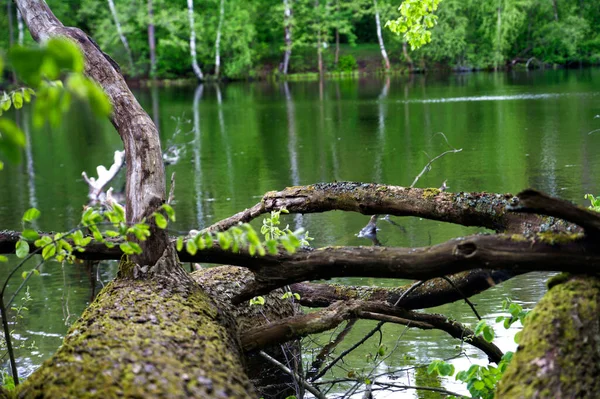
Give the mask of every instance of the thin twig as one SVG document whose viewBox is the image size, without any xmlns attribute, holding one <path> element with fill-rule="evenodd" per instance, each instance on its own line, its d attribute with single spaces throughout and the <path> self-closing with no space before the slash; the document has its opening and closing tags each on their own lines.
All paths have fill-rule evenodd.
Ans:
<svg viewBox="0 0 600 399">
<path fill-rule="evenodd" d="M 174 200 L 175 182 L 175 172 L 173 172 L 171 178 L 171 185 L 169 194 L 167 202 L 167 204 L 172 204 Z"/>
<path fill-rule="evenodd" d="M 447 276 L 442 276 L 442 278 L 448 282 L 463 298 L 466 303 L 470 306 L 476 316 L 478 320 L 481 320 L 481 316 L 478 313 L 474 305 L 462 292 Z"/>
<path fill-rule="evenodd" d="M 358 319 L 350 319 L 347 323 L 343 330 L 337 335 L 335 339 L 330 342 L 329 344 L 325 345 L 317 355 L 315 360 L 311 364 L 310 370 L 308 370 L 307 375 L 307 379 L 312 379 L 313 376 L 318 373 L 323 363 L 327 357 L 345 338 L 350 331 L 351 331 L 357 320 Z"/>
<path fill-rule="evenodd" d="M 450 153 L 457 153 L 462 151 L 462 149 L 457 149 L 452 146 L 449 142 L 447 138 L 444 133 L 438 132 L 437 134 L 441 135 L 444 139 L 446 143 L 451 149 L 446 151 L 431 159 L 430 160 L 416 177 L 410 186 L 410 188 L 413 188 L 421 177 L 428 171 L 431 169 L 431 165 L 438 159 Z"/>
<path fill-rule="evenodd" d="M 263 351 L 258 352 L 263 358 L 300 382 L 304 387 L 307 390 L 317 398 L 322 399 L 327 399 L 322 393 L 313 386 L 309 384 L 300 376 L 278 361 Z"/>
</svg>

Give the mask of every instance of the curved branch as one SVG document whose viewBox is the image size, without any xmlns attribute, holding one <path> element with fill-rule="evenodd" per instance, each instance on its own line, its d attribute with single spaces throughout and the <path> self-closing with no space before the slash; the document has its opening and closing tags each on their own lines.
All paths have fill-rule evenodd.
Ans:
<svg viewBox="0 0 600 399">
<path fill-rule="evenodd" d="M 239 302 L 281 286 L 308 280 L 327 279 L 334 277 L 377 277 L 424 280 L 483 267 L 498 270 L 508 270 L 513 272 L 546 271 L 566 271 L 574 273 L 594 273 L 600 271 L 600 250 L 593 239 L 587 239 L 580 234 L 556 234 L 552 236 L 545 235 L 528 239 L 520 235 L 477 235 L 450 240 L 444 243 L 428 247 L 414 248 L 352 247 L 328 247 L 310 251 L 303 251 L 292 254 L 281 254 L 275 257 L 247 258 L 243 261 L 236 259 L 233 253 L 229 260 L 236 264 L 250 268 L 256 274 L 256 283 L 247 287 L 233 302 Z"/>
<path fill-rule="evenodd" d="M 465 193 L 456 193 L 442 192 L 438 189 L 424 189 L 366 183 L 344 182 L 320 183 L 314 185 L 289 187 L 281 191 L 266 192 L 261 202 L 248 209 L 206 228 L 203 232 L 223 231 L 241 222 L 248 222 L 261 215 L 274 210 L 286 209 L 291 213 L 316 213 L 334 210 L 352 211 L 368 215 L 387 214 L 397 216 L 413 216 L 470 226 L 485 227 L 496 231 L 521 232 L 526 228 L 532 230 L 543 222 L 541 217 L 534 215 L 521 215 L 505 211 L 506 207 L 516 200 L 511 194 Z"/>
<path fill-rule="evenodd" d="M 442 277 L 429 280 L 409 295 L 401 300 L 397 305 L 406 309 L 422 309 L 434 307 L 462 300 L 482 292 L 521 273 L 507 270 L 490 270 L 476 269 L 455 274 L 448 277 L 460 291 L 459 293 L 455 288 L 444 282 Z M 325 284 L 303 282 L 291 285 L 291 291 L 300 294 L 300 305 L 308 307 L 326 307 L 339 300 L 351 300 L 360 299 L 368 301 L 380 301 L 393 305 L 411 285 L 395 287 L 351 286 L 333 283 Z"/>
<path fill-rule="evenodd" d="M 492 362 L 498 363 L 504 355 L 496 346 L 477 336 L 471 331 L 458 322 L 449 320 L 446 316 L 434 314 L 417 313 L 383 303 L 353 300 L 351 301 L 340 301 L 323 310 L 304 315 L 283 319 L 270 324 L 250 329 L 241 336 L 241 340 L 244 350 L 249 351 L 303 337 L 307 335 L 321 332 L 332 329 L 345 320 L 360 318 L 384 321 L 424 329 L 438 329 L 447 333 L 453 337 L 464 341 L 482 350 Z"/>
</svg>

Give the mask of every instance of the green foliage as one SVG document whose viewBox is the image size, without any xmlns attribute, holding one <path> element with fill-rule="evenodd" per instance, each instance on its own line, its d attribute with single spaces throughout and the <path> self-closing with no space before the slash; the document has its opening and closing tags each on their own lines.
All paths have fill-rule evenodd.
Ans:
<svg viewBox="0 0 600 399">
<path fill-rule="evenodd" d="M 357 69 L 358 65 L 356 60 L 354 56 L 350 54 L 339 57 L 339 60 L 337 68 L 338 71 L 347 72 L 351 72 Z"/>
<path fill-rule="evenodd" d="M 261 234 L 263 234 L 265 238 L 267 248 L 271 254 L 277 253 L 277 247 L 278 241 L 288 252 L 293 253 L 295 252 L 296 248 L 310 245 L 309 241 L 314 240 L 303 229 L 299 229 L 293 233 L 289 228 L 288 224 L 283 230 L 278 227 L 281 223 L 280 218 L 281 213 L 290 213 L 286 210 L 282 209 L 278 211 L 271 211 L 270 217 L 263 219 L 263 223 L 261 227 Z"/>
<path fill-rule="evenodd" d="M 432 374 L 436 373 L 437 375 L 444 376 L 450 376 L 454 375 L 455 370 L 455 366 L 442 360 L 433 360 L 427 369 L 428 374 Z"/>
<path fill-rule="evenodd" d="M 256 305 L 261 306 L 265 304 L 265 300 L 264 297 L 260 296 L 259 296 L 252 298 L 249 302 L 249 304 L 252 306 Z"/>
<path fill-rule="evenodd" d="M 400 14 L 400 18 L 386 22 L 386 25 L 391 31 L 397 34 L 402 34 L 413 50 L 421 47 L 431 41 L 431 30 L 437 22 L 437 17 L 433 14 L 437 9 L 441 0 L 433 0 L 429 1 L 423 0 L 404 0 L 399 8 Z"/>
<path fill-rule="evenodd" d="M 595 197 L 595 196 L 591 194 L 587 194 L 583 197 L 591 202 L 590 203 L 589 209 L 590 209 L 596 212 L 600 212 L 600 197 Z"/>
<path fill-rule="evenodd" d="M 474 333 L 477 336 L 481 335 L 487 342 L 492 342 L 495 336 L 495 334 L 493 328 L 487 324 L 488 323 L 484 320 L 480 320 L 476 326 Z"/>
<path fill-rule="evenodd" d="M 290 291 L 286 291 L 281 297 L 281 299 L 291 299 L 300 300 L 301 296 L 297 293 L 293 293 Z"/>
</svg>

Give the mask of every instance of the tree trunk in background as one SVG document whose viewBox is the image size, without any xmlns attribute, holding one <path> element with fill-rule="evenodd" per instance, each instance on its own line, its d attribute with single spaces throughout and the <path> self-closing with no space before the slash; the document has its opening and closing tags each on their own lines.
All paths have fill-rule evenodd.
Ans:
<svg viewBox="0 0 600 399">
<path fill-rule="evenodd" d="M 14 36 L 13 21 L 12 0 L 7 0 L 7 5 L 8 25 L 9 45 L 11 48 L 14 44 Z"/>
<path fill-rule="evenodd" d="M 558 11 L 557 0 L 552 0 L 553 7 L 554 13 L 554 17 L 555 21 L 559 21 Z"/>
<path fill-rule="evenodd" d="M 323 72 L 324 74 L 323 65 L 322 52 L 323 48 L 322 37 L 322 33 L 321 20 L 319 15 L 319 20 L 317 32 L 317 45 L 318 65 L 318 69 L 321 80 L 323 77 Z M 319 0 L 315 0 L 315 9 L 318 9 L 319 5 Z"/>
<path fill-rule="evenodd" d="M 135 76 L 132 54 L 127 40 L 123 32 L 117 13 L 114 3 L 114 0 L 107 0 L 109 5 L 109 6 L 114 22 L 116 26 L 117 32 L 124 47 L 126 51 L 130 68 L 131 74 Z"/>
<path fill-rule="evenodd" d="M 156 46 L 155 37 L 154 14 L 152 0 L 148 0 L 148 38 L 150 57 L 150 76 L 154 79 L 156 72 Z"/>
<path fill-rule="evenodd" d="M 496 54 L 494 62 L 494 70 L 497 71 L 499 66 L 498 63 L 502 55 L 501 52 L 501 40 L 502 18 L 502 13 L 501 0 L 497 8 L 497 12 L 496 41 Z"/>
<path fill-rule="evenodd" d="M 18 43 L 19 45 L 23 45 L 24 37 L 24 33 L 23 20 L 21 14 L 19 10 L 17 10 L 18 33 Z"/>
<path fill-rule="evenodd" d="M 187 0 L 189 21 L 190 27 L 190 53 L 192 61 L 192 67 L 194 72 L 196 76 L 199 80 L 203 80 L 204 78 L 203 74 L 197 62 L 196 53 L 196 36 L 194 18 L 193 4 L 193 0 Z"/>
<path fill-rule="evenodd" d="M 286 76 L 288 72 L 290 58 L 292 49 L 292 38 L 291 17 L 292 13 L 291 11 L 290 0 L 283 0 L 284 8 L 284 35 L 285 47 L 284 58 L 282 67 L 281 72 Z"/>
<path fill-rule="evenodd" d="M 151 236 L 140 244 L 143 250 L 141 255 L 122 258 L 117 278 L 104 289 L 67 334 L 63 346 L 18 389 L 20 397 L 155 397 L 159 398 L 216 397 L 246 398 L 255 396 L 243 367 L 243 361 L 235 322 L 228 313 L 220 311 L 221 305 L 207 295 L 179 265 L 174 246 L 170 244 L 165 230 L 157 228 L 151 216 L 166 200 L 165 178 L 160 141 L 156 127 L 130 91 L 121 75 L 91 40 L 80 29 L 64 27 L 42 0 L 16 0 L 34 40 L 43 41 L 53 37 L 68 37 L 80 46 L 85 56 L 85 73 L 102 85 L 113 105 L 112 122 L 123 140 L 127 161 L 126 216 L 128 223 L 136 223 L 144 219 L 150 224 Z"/>
<path fill-rule="evenodd" d="M 376 24 L 377 34 L 379 44 L 382 56 L 384 60 L 386 70 L 390 70 L 390 62 L 386 51 L 382 34 L 380 19 L 379 12 L 377 5 L 377 1 L 373 0 Z"/>
<path fill-rule="evenodd" d="M 600 389 L 600 350 L 600 318 L 598 312 L 600 305 L 600 281 L 597 277 L 587 276 L 571 276 L 563 274 L 553 278 L 548 282 L 550 289 L 529 315 L 521 336 L 518 349 L 498 386 L 496 397 L 514 399 L 586 398 L 596 398 Z"/>
<path fill-rule="evenodd" d="M 409 71 L 411 71 L 412 72 L 414 68 L 414 64 L 412 59 L 409 54 L 408 49 L 408 45 L 406 41 L 403 41 L 402 44 L 402 48 L 403 54 L 405 58 L 409 65 Z"/>
<path fill-rule="evenodd" d="M 224 18 L 224 0 L 221 0 L 220 3 L 219 20 L 217 30 L 217 34 L 215 44 L 215 76 L 218 80 L 220 73 L 220 65 L 221 61 L 220 56 L 220 44 L 222 31 L 222 27 Z"/>
</svg>

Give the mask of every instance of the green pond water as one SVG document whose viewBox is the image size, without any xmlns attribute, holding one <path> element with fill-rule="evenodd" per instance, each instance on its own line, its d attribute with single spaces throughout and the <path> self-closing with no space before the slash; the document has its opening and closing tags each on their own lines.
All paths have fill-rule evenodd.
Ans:
<svg viewBox="0 0 600 399">
<path fill-rule="evenodd" d="M 449 149 L 439 132 L 443 132 L 452 146 L 463 151 L 442 157 L 419 181 L 416 187 L 439 187 L 445 179 L 450 191 L 517 192 L 529 186 L 584 205 L 583 194 L 600 192 L 600 85 L 600 69 L 506 73 L 484 73 L 440 76 L 415 76 L 403 78 L 295 83 L 238 83 L 219 86 L 208 84 L 194 88 L 158 88 L 134 91 L 137 97 L 159 126 L 164 148 L 180 151 L 177 163 L 167 166 L 167 176 L 176 171 L 176 230 L 183 232 L 208 225 L 257 203 L 265 192 L 294 185 L 347 180 L 408 186 L 431 158 Z M 33 129 L 27 108 L 13 116 L 28 133 L 30 145 L 20 166 L 7 165 L 0 175 L 0 229 L 20 229 L 22 213 L 31 206 L 43 212 L 35 227 L 42 230 L 61 231 L 74 226 L 87 199 L 87 186 L 80 175 L 84 171 L 93 176 L 97 165 L 111 165 L 113 151 L 123 149 L 120 139 L 108 121 L 95 121 L 85 107 L 79 105 L 68 114 L 60 128 Z M 116 274 L 116 264 L 104 261 L 91 275 L 84 266 L 51 262 L 41 266 L 41 275 L 26 282 L 32 299 L 14 329 L 17 342 L 28 346 L 35 340 L 35 349 L 18 349 L 20 375 L 27 376 L 57 349 L 70 324 L 79 316 L 91 299 L 93 283 L 96 291 Z M 377 350 L 379 336 L 365 343 L 332 375 L 342 379 L 351 369 L 361 375 L 376 375 L 396 371 L 394 378 L 378 377 L 390 382 L 409 385 L 428 384 L 422 373 L 404 369 L 429 363 L 432 359 L 451 358 L 464 351 L 467 355 L 451 360 L 460 371 L 473 363 L 486 364 L 482 353 L 439 332 L 412 330 L 388 324 L 383 328 L 382 343 L 392 355 L 374 364 L 368 356 Z M 331 213 L 286 217 L 291 228 L 305 227 L 315 239 L 313 245 L 369 245 L 354 235 L 368 222 L 368 216 L 338 212 Z M 405 230 L 381 221 L 381 241 L 388 246 L 420 246 L 438 243 L 457 236 L 484 231 L 414 218 L 395 219 Z M 508 281 L 473 298 L 479 312 L 492 323 L 501 312 L 501 300 L 508 297 L 530 309 L 544 293 L 547 274 L 528 274 Z M 477 320 L 467 305 L 459 302 L 434 309 L 473 326 Z M 361 322 L 352 330 L 338 352 L 357 342 L 375 323 Z M 497 325 L 497 344 L 504 350 L 514 350 L 513 333 Z M 349 284 L 393 286 L 407 281 L 372 279 L 340 279 Z M 429 393 L 410 391 L 380 394 L 376 397 L 438 397 Z M 22 281 L 19 271 L 9 282 L 6 298 L 10 298 Z M 16 259 L 0 269 L 0 281 L 4 281 Z M 464 392 L 453 380 L 440 381 L 448 389 Z M 119 191 L 125 183 L 121 174 L 111 185 Z M 328 342 L 330 333 L 315 338 L 319 342 Z M 342 392 L 352 385 L 338 385 L 333 391 Z M 23 270 L 34 268 L 40 260 L 32 260 Z M 21 304 L 22 290 L 14 304 Z"/>
</svg>

